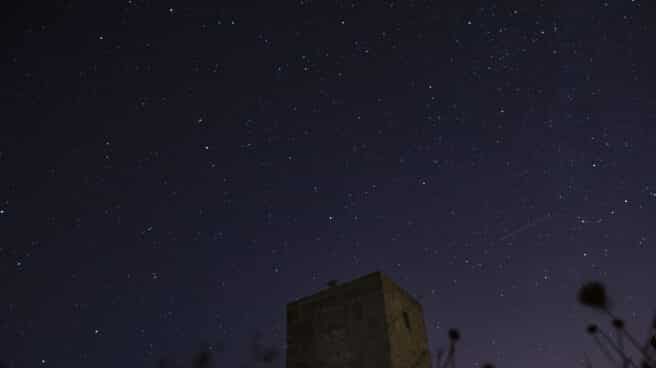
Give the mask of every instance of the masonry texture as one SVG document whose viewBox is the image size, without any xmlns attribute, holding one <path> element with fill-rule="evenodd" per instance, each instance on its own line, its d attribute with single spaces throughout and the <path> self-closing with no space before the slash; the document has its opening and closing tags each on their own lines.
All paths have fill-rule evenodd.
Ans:
<svg viewBox="0 0 656 368">
<path fill-rule="evenodd" d="M 313 295 L 298 300 L 287 305 L 287 368 L 430 368 L 430 358 L 422 306 L 411 296 L 388 277 L 379 271 L 346 283 L 331 286 Z"/>
</svg>

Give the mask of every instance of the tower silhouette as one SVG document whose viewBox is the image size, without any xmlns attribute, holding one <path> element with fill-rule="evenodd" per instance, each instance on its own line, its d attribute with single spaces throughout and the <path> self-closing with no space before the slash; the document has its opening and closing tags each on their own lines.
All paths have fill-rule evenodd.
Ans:
<svg viewBox="0 0 656 368">
<path fill-rule="evenodd" d="M 292 302 L 287 305 L 287 368 L 430 368 L 431 362 L 423 313 L 422 305 L 382 272 L 375 272 L 340 285 L 334 280 L 329 283 L 329 287 L 313 295 Z"/>
</svg>

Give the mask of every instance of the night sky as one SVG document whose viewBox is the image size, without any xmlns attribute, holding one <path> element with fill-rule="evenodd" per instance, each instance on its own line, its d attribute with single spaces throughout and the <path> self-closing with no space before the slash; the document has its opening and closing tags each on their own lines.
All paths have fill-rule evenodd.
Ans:
<svg viewBox="0 0 656 368">
<path fill-rule="evenodd" d="M 500 367 L 576 367 L 586 351 L 598 367 L 605 362 L 583 330 L 600 315 L 577 305 L 576 291 L 584 281 L 599 280 L 607 284 L 617 311 L 642 341 L 656 306 L 656 227 L 656 68 L 654 6 L 645 0 L 509 1 L 423 1 L 345 1 L 325 0 L 246 2 L 245 1 L 119 1 L 18 2 L 2 12 L 0 160 L 0 360 L 8 367 L 156 367 L 161 356 L 187 363 L 194 352 L 207 344 L 216 354 L 216 367 L 258 367 L 248 349 L 257 330 L 265 343 L 285 349 L 285 303 L 322 289 L 330 279 L 345 281 L 381 270 L 422 301 L 431 347 L 445 346 L 449 327 L 461 330 L 458 367 L 473 367 L 488 360 Z M 284 367 L 284 354 L 269 367 Z"/>
</svg>

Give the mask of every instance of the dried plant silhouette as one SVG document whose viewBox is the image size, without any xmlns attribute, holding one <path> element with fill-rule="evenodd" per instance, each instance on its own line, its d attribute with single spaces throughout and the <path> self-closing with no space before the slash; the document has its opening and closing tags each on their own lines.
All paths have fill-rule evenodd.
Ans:
<svg viewBox="0 0 656 368">
<path fill-rule="evenodd" d="M 278 359 L 281 355 L 281 351 L 279 348 L 272 346 L 265 346 L 262 342 L 262 334 L 258 330 L 254 336 L 251 345 L 251 349 L 252 357 L 256 363 L 272 363 Z"/>
<path fill-rule="evenodd" d="M 615 339 L 597 325 L 593 324 L 588 325 L 586 329 L 587 333 L 591 336 L 604 357 L 609 361 L 612 366 L 617 366 L 623 368 L 638 368 L 638 366 L 629 355 L 626 351 L 625 341 L 626 339 L 639 354 L 641 361 L 640 368 L 656 368 L 656 362 L 648 353 L 650 348 L 648 343 L 641 345 L 633 335 L 627 330 L 625 321 L 614 314 L 611 310 L 608 296 L 604 285 L 601 282 L 595 281 L 584 284 L 579 290 L 577 298 L 581 305 L 600 311 L 610 318 L 610 324 L 615 333 Z M 656 328 L 656 317 L 651 326 L 650 336 L 647 341 L 656 339 L 654 335 Z M 655 349 L 656 345 L 652 342 L 651 349 Z M 587 366 L 591 366 L 586 356 Z"/>
<path fill-rule="evenodd" d="M 223 340 L 215 344 L 204 343 L 201 349 L 198 350 L 192 354 L 189 365 L 182 364 L 177 360 L 170 356 L 161 357 L 157 363 L 157 368 L 180 368 L 188 366 L 192 368 L 211 368 L 216 367 L 216 356 L 224 351 L 225 347 Z"/>
<path fill-rule="evenodd" d="M 597 325 L 592 324 L 587 327 L 587 331 L 593 338 L 596 344 L 599 348 L 602 353 L 606 358 L 608 360 L 614 365 L 616 364 L 616 360 L 612 353 L 608 348 L 599 338 L 599 329 Z"/>
<path fill-rule="evenodd" d="M 448 330 L 448 334 L 449 344 L 446 357 L 442 360 L 443 353 L 443 349 L 439 349 L 436 353 L 436 368 L 444 368 L 449 367 L 455 368 L 455 362 L 456 344 L 460 339 L 461 336 L 459 330 L 452 328 Z"/>
<path fill-rule="evenodd" d="M 607 311 L 609 307 L 609 304 L 605 289 L 605 287 L 599 282 L 590 282 L 583 285 L 580 289 L 578 295 L 578 299 L 580 303 L 586 306 Z"/>
<path fill-rule="evenodd" d="M 454 328 L 450 328 L 447 333 L 449 344 L 447 350 L 447 355 L 443 359 L 444 353 L 444 349 L 442 348 L 436 350 L 435 363 L 435 368 L 443 368 L 450 367 L 455 368 L 455 364 L 456 344 L 460 341 L 461 337 L 460 331 Z M 486 362 L 481 365 L 482 368 L 495 368 L 494 364 Z"/>
</svg>

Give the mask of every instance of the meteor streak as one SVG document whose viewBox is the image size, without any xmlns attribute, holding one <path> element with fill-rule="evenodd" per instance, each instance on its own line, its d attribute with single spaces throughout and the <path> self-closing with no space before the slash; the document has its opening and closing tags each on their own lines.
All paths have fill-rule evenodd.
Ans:
<svg viewBox="0 0 656 368">
<path fill-rule="evenodd" d="M 502 241 L 521 233 L 531 228 L 532 228 L 541 223 L 551 219 L 553 217 L 551 213 L 547 213 L 547 214 L 537 219 L 519 227 L 512 231 L 504 235 L 497 240 Z"/>
</svg>

